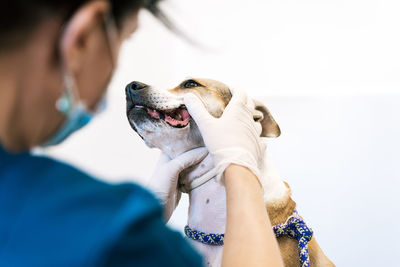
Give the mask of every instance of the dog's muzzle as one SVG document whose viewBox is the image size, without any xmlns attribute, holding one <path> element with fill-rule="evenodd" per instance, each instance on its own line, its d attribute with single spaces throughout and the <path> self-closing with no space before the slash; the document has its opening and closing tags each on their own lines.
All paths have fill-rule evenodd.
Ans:
<svg viewBox="0 0 400 267">
<path fill-rule="evenodd" d="M 180 128 L 184 127 L 188 125 L 190 121 L 190 117 L 189 113 L 184 105 L 182 105 L 177 108 L 170 108 L 166 107 L 165 109 L 156 108 L 156 106 L 159 106 L 158 99 L 152 99 L 153 95 L 149 91 L 149 86 L 145 84 L 140 82 L 134 81 L 127 85 L 125 89 L 128 107 L 128 112 L 131 112 L 131 110 L 142 111 L 146 114 L 152 119 L 157 120 L 162 120 L 166 122 L 173 127 Z"/>
</svg>

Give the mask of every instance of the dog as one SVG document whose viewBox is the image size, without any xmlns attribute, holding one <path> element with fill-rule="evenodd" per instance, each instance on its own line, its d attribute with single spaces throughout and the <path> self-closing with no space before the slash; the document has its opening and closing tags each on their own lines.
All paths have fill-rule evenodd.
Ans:
<svg viewBox="0 0 400 267">
<path fill-rule="evenodd" d="M 192 149 L 205 146 L 197 125 L 186 109 L 183 100 L 184 94 L 191 92 L 198 96 L 210 114 L 215 117 L 220 117 L 232 97 L 228 86 L 220 82 L 209 79 L 187 79 L 173 89 L 167 90 L 159 90 L 141 82 L 131 82 L 126 86 L 127 114 L 128 120 L 131 126 L 149 147 L 155 147 L 160 149 L 172 159 L 183 153 Z M 189 209 L 187 235 L 194 234 L 192 230 L 204 233 L 224 233 L 226 220 L 226 195 L 224 186 L 215 180 L 214 166 L 211 156 L 208 155 L 197 165 L 183 171 L 179 178 L 179 190 L 189 193 L 190 204 Z M 285 266 L 299 266 L 303 257 L 299 251 L 299 242 L 295 238 L 283 234 L 279 235 L 280 228 L 288 226 L 288 222 L 297 221 L 303 222 L 296 212 L 296 204 L 291 197 L 291 190 L 288 184 L 282 180 L 265 151 L 260 180 L 263 188 L 266 208 L 275 232 Z M 262 126 L 261 137 L 278 137 L 280 133 L 280 128 L 266 107 L 259 102 L 255 100 L 254 120 L 260 122 Z M 308 241 L 308 262 L 302 262 L 303 266 L 335 266 L 322 251 L 314 237 Z M 204 257 L 207 266 L 220 266 L 222 258 L 222 246 L 211 245 L 207 243 L 193 241 L 193 244 Z M 200 233 L 196 232 L 198 239 Z"/>
</svg>

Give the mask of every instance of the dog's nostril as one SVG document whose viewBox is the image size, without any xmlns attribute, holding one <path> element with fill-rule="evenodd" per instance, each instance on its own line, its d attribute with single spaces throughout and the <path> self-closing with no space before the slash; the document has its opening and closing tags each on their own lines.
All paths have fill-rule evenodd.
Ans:
<svg viewBox="0 0 400 267">
<path fill-rule="evenodd" d="M 135 82 L 131 82 L 128 87 L 130 89 L 134 91 L 140 90 L 146 87 L 146 85 L 142 83 L 134 81 Z"/>
</svg>

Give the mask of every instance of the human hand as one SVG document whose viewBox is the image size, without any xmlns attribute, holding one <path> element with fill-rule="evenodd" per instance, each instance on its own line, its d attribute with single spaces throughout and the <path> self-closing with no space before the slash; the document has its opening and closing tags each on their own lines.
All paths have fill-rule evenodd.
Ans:
<svg viewBox="0 0 400 267">
<path fill-rule="evenodd" d="M 184 102 L 190 114 L 198 126 L 203 138 L 205 145 L 212 156 L 216 166 L 218 175 L 217 178 L 220 179 L 225 169 L 232 163 L 246 167 L 252 171 L 258 177 L 260 177 L 260 169 L 262 161 L 262 155 L 265 149 L 265 143 L 261 141 L 260 135 L 262 131 L 261 123 L 254 121 L 253 116 L 255 112 L 254 103 L 243 91 L 237 89 L 231 90 L 232 98 L 220 118 L 216 118 L 209 114 L 205 107 L 199 98 L 191 92 L 184 96 Z"/>
<path fill-rule="evenodd" d="M 173 159 L 171 159 L 165 154 L 161 154 L 161 155 L 153 173 L 148 182 L 147 186 L 158 198 L 164 206 L 164 215 L 166 220 L 168 221 L 177 205 L 179 202 L 181 194 L 177 189 L 178 185 L 179 174 L 184 170 L 192 166 L 197 164 L 204 159 L 208 152 L 206 148 L 200 147 L 184 153 Z"/>
</svg>

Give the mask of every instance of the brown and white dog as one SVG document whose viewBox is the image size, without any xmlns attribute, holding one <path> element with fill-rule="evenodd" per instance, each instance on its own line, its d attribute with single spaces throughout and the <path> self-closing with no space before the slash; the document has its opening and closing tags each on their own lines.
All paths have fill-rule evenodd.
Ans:
<svg viewBox="0 0 400 267">
<path fill-rule="evenodd" d="M 208 79 L 190 79 L 184 81 L 175 88 L 168 90 L 159 90 L 140 82 L 132 82 L 126 86 L 127 112 L 129 123 L 149 147 L 157 147 L 172 158 L 192 149 L 204 146 L 203 140 L 196 124 L 191 118 L 183 103 L 183 94 L 190 92 L 195 93 L 200 98 L 210 114 L 216 117 L 220 117 L 231 98 L 230 89 L 223 83 Z M 225 233 L 226 209 L 225 187 L 214 179 L 212 179 L 189 192 L 190 204 L 189 208 L 188 225 L 193 229 L 209 233 Z M 260 178 L 264 193 L 264 200 L 272 225 L 284 223 L 292 214 L 297 204 L 292 200 L 290 187 L 281 179 L 266 152 Z M 255 100 L 256 108 L 254 119 L 261 122 L 263 129 L 261 137 L 276 137 L 280 135 L 279 127 L 265 106 Z M 181 189 L 186 187 L 211 170 L 215 167 L 209 154 L 201 163 L 181 173 L 179 181 Z M 286 236 L 277 238 L 285 266 L 299 266 L 298 244 L 296 240 Z M 220 266 L 222 257 L 222 246 L 212 246 L 193 241 L 194 245 L 203 255 L 208 266 Z M 327 258 L 313 236 L 309 244 L 310 266 L 335 266 L 332 262 Z"/>
</svg>

